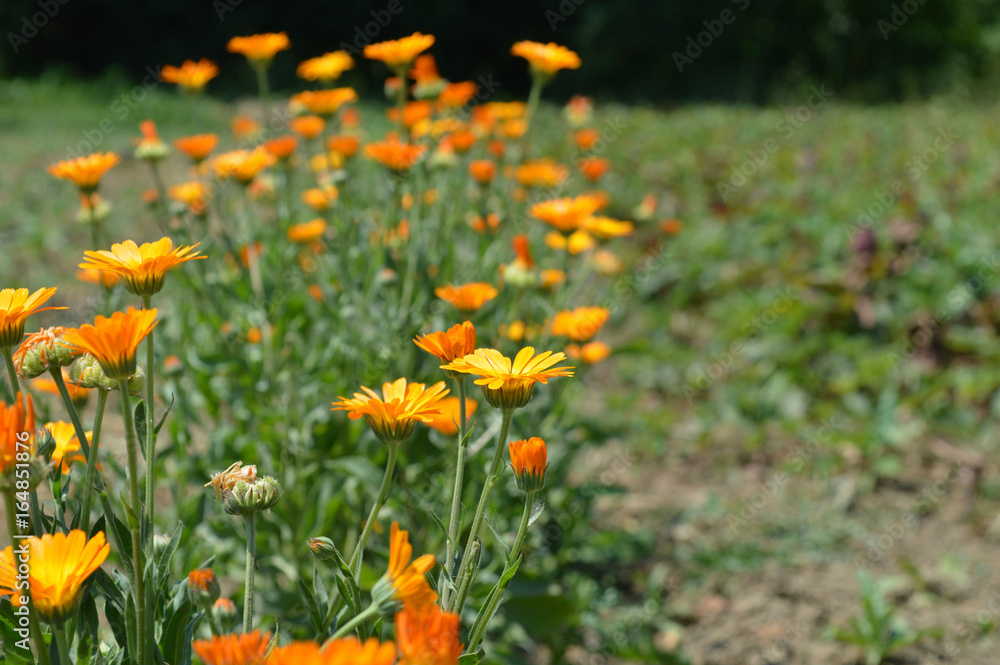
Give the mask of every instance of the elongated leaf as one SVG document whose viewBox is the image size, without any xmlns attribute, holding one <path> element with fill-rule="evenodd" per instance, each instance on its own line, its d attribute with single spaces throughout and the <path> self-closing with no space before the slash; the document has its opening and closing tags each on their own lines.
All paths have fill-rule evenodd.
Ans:
<svg viewBox="0 0 1000 665">
<path fill-rule="evenodd" d="M 193 610 L 192 603 L 188 600 L 183 603 L 178 611 L 174 612 L 164 628 L 161 643 L 161 649 L 164 661 L 173 664 L 179 664 L 183 659 L 185 646 L 190 643 L 187 637 L 187 626 Z"/>
<path fill-rule="evenodd" d="M 315 629 L 318 635 L 322 631 L 323 627 L 322 623 L 324 616 L 321 614 L 314 595 L 303 580 L 299 577 L 297 583 L 300 594 L 305 604 L 307 611 Z"/>
<path fill-rule="evenodd" d="M 482 648 L 475 652 L 461 655 L 458 660 L 458 665 L 478 665 L 485 656 L 485 652 Z"/>
</svg>

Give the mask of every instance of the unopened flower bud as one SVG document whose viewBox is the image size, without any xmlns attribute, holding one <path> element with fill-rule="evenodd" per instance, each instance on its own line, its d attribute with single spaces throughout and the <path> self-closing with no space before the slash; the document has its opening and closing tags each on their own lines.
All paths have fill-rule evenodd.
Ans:
<svg viewBox="0 0 1000 665">
<path fill-rule="evenodd" d="M 76 217 L 77 222 L 83 224 L 90 224 L 94 221 L 99 222 L 104 220 L 110 215 L 112 208 L 111 203 L 96 194 L 90 194 L 90 203 L 84 202 L 78 211 Z"/>
<path fill-rule="evenodd" d="M 44 459 L 50 459 L 52 454 L 56 447 L 56 442 L 49 427 L 44 427 L 36 437 L 35 443 L 38 456 Z"/>
<path fill-rule="evenodd" d="M 266 476 L 249 480 L 238 480 L 229 491 L 225 493 L 222 500 L 224 509 L 227 513 L 234 515 L 247 515 L 267 510 L 276 505 L 280 498 L 282 493 L 280 486 L 274 478 Z"/>
<path fill-rule="evenodd" d="M 209 567 L 205 569 L 197 569 L 188 574 L 187 586 L 188 596 L 194 606 L 207 609 L 220 598 L 220 589 L 215 574 Z"/>
<path fill-rule="evenodd" d="M 547 451 L 545 442 L 540 437 L 532 437 L 527 440 L 522 440 L 510 442 L 509 446 L 511 461 L 517 487 L 527 493 L 534 493 L 544 488 L 547 463 Z"/>
<path fill-rule="evenodd" d="M 167 534 L 159 533 L 155 533 L 153 539 L 153 545 L 154 557 L 158 559 L 167 548 L 170 542 L 170 538 Z"/>
<path fill-rule="evenodd" d="M 211 610 L 213 617 L 218 625 L 225 627 L 236 618 L 236 608 L 234 603 L 230 598 L 220 597 L 215 602 Z"/>
<path fill-rule="evenodd" d="M 69 365 L 77 354 L 67 346 L 60 343 L 60 337 L 65 332 L 65 328 L 59 327 L 51 327 L 42 329 L 24 339 L 13 358 L 17 373 L 24 378 L 29 379 L 34 378 L 53 368 Z"/>
<path fill-rule="evenodd" d="M 336 549 L 331 539 L 324 537 L 313 537 L 308 541 L 308 545 L 313 555 L 319 560 L 327 560 L 335 558 L 336 554 Z"/>
<path fill-rule="evenodd" d="M 97 359 L 89 354 L 82 354 L 70 367 L 69 374 L 71 381 L 84 388 L 91 389 L 112 390 L 117 387 L 117 383 L 105 375 Z"/>
<path fill-rule="evenodd" d="M 16 469 L 13 465 L 0 475 L 0 493 L 10 493 L 24 491 L 23 483 L 25 479 L 23 475 L 24 464 L 19 462 Z M 51 465 L 41 457 L 33 456 L 27 464 L 28 475 L 27 479 L 28 483 L 27 490 L 32 491 L 36 489 L 46 477 L 51 469 Z M 15 473 L 22 473 L 21 477 L 17 477 Z"/>
</svg>

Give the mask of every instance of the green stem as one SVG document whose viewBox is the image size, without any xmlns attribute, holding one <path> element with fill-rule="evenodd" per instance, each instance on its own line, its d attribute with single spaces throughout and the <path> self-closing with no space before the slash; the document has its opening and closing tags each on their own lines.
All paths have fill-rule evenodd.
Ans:
<svg viewBox="0 0 1000 665">
<path fill-rule="evenodd" d="M 151 553 L 154 530 L 154 521 L 155 449 L 156 439 L 154 409 L 154 368 L 154 330 L 150 330 L 146 338 L 146 374 L 145 381 L 146 393 L 145 414 L 146 418 L 145 483 L 145 505 L 148 524 L 145 546 Z M 151 296 L 143 295 L 143 309 L 150 309 L 151 301 Z"/>
<path fill-rule="evenodd" d="M 82 529 L 89 533 L 90 525 L 90 514 L 92 506 L 94 488 L 96 483 L 100 492 L 103 488 L 103 483 L 96 473 L 100 434 L 102 426 L 103 418 L 109 391 L 99 388 L 97 405 L 92 434 L 92 442 L 87 457 L 87 465 L 82 512 L 80 524 Z M 107 519 L 113 519 L 109 515 Z"/>
<path fill-rule="evenodd" d="M 513 413 L 513 408 L 502 411 L 502 423 L 494 455 L 481 495 L 470 531 L 463 552 L 462 562 L 459 568 L 461 575 L 459 588 L 466 582 L 466 577 L 470 574 L 465 565 L 472 544 L 478 536 L 493 487 L 498 476 L 503 455 L 503 451 L 508 433 Z M 461 615 L 462 602 L 457 602 L 449 611 Z"/>
<path fill-rule="evenodd" d="M 528 136 L 531 130 L 531 125 L 534 114 L 539 103 L 541 91 L 545 83 L 540 76 L 533 76 L 532 81 L 532 85 L 525 111 L 526 131 L 522 136 L 519 143 L 519 153 L 518 158 L 522 160 L 525 158 L 528 146 Z"/>
<path fill-rule="evenodd" d="M 49 665 L 50 663 L 41 628 L 34 605 L 30 600 L 31 593 L 30 584 L 25 594 L 29 599 L 28 603 L 29 613 L 29 630 L 35 645 L 37 665 Z M 16 513 L 14 499 L 14 495 L 10 493 L 4 494 L 8 530 L 12 548 L 16 549 L 20 534 L 16 520 Z"/>
<path fill-rule="evenodd" d="M 157 209 L 159 213 L 163 233 L 168 233 L 170 228 L 170 217 L 168 207 L 167 191 L 161 176 L 158 165 L 158 160 L 148 160 L 149 162 L 158 198 L 158 202 Z"/>
<path fill-rule="evenodd" d="M 531 512 L 534 500 L 535 492 L 528 492 L 526 495 L 524 508 L 520 525 L 512 548 L 508 556 L 505 569 L 509 569 L 514 563 L 518 557 L 521 547 L 526 536 L 530 520 Z"/>
<path fill-rule="evenodd" d="M 360 578 L 361 565 L 365 548 L 372 532 L 380 511 L 386 500 L 391 482 L 397 455 L 399 442 L 388 444 L 389 455 L 386 465 L 384 476 L 376 499 L 365 525 L 360 538 L 351 557 L 351 568 L 355 574 L 356 578 Z"/>
<path fill-rule="evenodd" d="M 66 633 L 66 628 L 64 627 L 53 627 L 59 655 L 60 665 L 72 665 L 72 661 L 70 657 L 70 648 Z"/>
<path fill-rule="evenodd" d="M 450 594 L 450 587 L 453 580 L 454 561 L 459 527 L 459 517 L 462 495 L 466 445 L 465 437 L 467 420 L 464 375 L 456 378 L 459 408 L 458 447 L 456 459 L 456 469 L 448 532 L 447 551 L 445 567 L 449 580 L 445 585 L 442 591 L 442 606 L 447 607 Z"/>
<path fill-rule="evenodd" d="M 253 69 L 255 70 L 262 110 L 263 120 L 262 131 L 267 131 L 270 117 L 269 96 L 269 88 L 267 78 L 267 65 L 260 65 L 254 64 Z"/>
<path fill-rule="evenodd" d="M 20 391 L 17 373 L 13 361 L 11 348 L 7 347 L 0 349 L 0 354 L 2 354 L 4 358 L 8 374 L 11 387 L 13 392 L 12 397 L 12 402 L 17 401 L 17 396 Z"/>
<path fill-rule="evenodd" d="M 374 603 L 346 623 L 342 625 L 328 641 L 341 638 L 348 634 L 365 621 L 378 614 L 378 606 Z"/>
<path fill-rule="evenodd" d="M 256 559 L 256 535 L 255 514 L 251 513 L 245 516 L 246 534 L 246 557 L 243 626 L 244 633 L 252 632 L 253 620 L 254 583 Z"/>
<path fill-rule="evenodd" d="M 128 520 L 131 531 L 132 557 L 133 569 L 132 573 L 133 593 L 136 609 L 137 662 L 142 665 L 146 663 L 146 646 L 147 642 L 146 627 L 145 584 L 141 533 L 142 525 L 142 509 L 139 498 L 137 437 L 134 420 L 131 412 L 127 379 L 118 380 L 118 385 L 121 396 L 122 412 L 126 434 L 130 501 L 133 514 Z"/>
</svg>

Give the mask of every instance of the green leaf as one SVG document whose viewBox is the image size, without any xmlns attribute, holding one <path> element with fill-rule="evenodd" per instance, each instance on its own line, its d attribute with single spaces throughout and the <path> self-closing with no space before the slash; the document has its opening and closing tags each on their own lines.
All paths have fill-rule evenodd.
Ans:
<svg viewBox="0 0 1000 665">
<path fill-rule="evenodd" d="M 297 581 L 299 592 L 304 601 L 308 614 L 318 635 L 323 631 L 323 622 L 324 616 L 321 615 L 315 597 L 301 577 Z"/>
<path fill-rule="evenodd" d="M 162 655 L 165 662 L 173 664 L 178 664 L 182 662 L 186 646 L 190 646 L 190 641 L 187 637 L 187 631 L 188 623 L 193 611 L 193 607 L 190 600 L 186 600 L 176 612 L 171 616 L 164 629 L 161 644 Z"/>
<path fill-rule="evenodd" d="M 461 655 L 458 659 L 458 665 L 478 665 L 485 656 L 485 649 L 479 649 L 478 651 Z"/>
<path fill-rule="evenodd" d="M 169 579 L 169 569 L 170 563 L 179 545 L 181 535 L 184 525 L 180 522 L 172 535 L 170 540 L 158 558 L 156 563 L 157 587 L 159 587 Z"/>
<path fill-rule="evenodd" d="M 133 417 L 135 428 L 139 443 L 138 448 L 141 455 L 145 460 L 146 452 L 146 444 L 147 434 L 146 419 L 144 402 L 141 398 L 135 406 L 133 413 Z M 122 398 L 127 400 L 127 397 Z"/>
</svg>

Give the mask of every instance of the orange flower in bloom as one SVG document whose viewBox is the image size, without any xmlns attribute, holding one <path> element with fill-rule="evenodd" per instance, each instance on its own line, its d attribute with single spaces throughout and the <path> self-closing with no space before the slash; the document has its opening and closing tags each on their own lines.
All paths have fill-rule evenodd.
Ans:
<svg viewBox="0 0 1000 665">
<path fill-rule="evenodd" d="M 569 101 L 564 108 L 564 114 L 569 123 L 572 127 L 581 127 L 586 124 L 591 120 L 593 109 L 593 101 L 585 96 L 575 95 Z"/>
<path fill-rule="evenodd" d="M 398 665 L 456 665 L 464 647 L 459 641 L 459 632 L 460 620 L 458 615 L 442 611 L 438 605 L 434 604 L 422 609 L 412 608 L 405 608 L 395 616 L 396 637 L 401 657 Z"/>
<path fill-rule="evenodd" d="M 162 81 L 179 85 L 186 91 L 194 93 L 201 92 L 209 81 L 218 75 L 219 69 L 213 61 L 203 58 L 197 62 L 188 59 L 179 67 L 168 65 L 161 68 L 160 77 Z"/>
<path fill-rule="evenodd" d="M 262 171 L 275 163 L 277 158 L 262 147 L 258 147 L 253 150 L 237 150 L 224 153 L 216 157 L 212 163 L 219 178 L 233 178 L 243 185 L 248 185 Z"/>
<path fill-rule="evenodd" d="M 506 147 L 503 141 L 497 140 L 493 140 L 488 143 L 487 149 L 491 155 L 497 158 L 500 158 L 504 156 L 506 149 Z"/>
<path fill-rule="evenodd" d="M 401 378 L 392 383 L 383 383 L 382 397 L 369 388 L 362 386 L 363 393 L 354 393 L 353 398 L 339 397 L 340 402 L 333 402 L 334 410 L 347 410 L 350 419 L 355 420 L 364 417 L 375 434 L 385 443 L 394 444 L 407 439 L 412 433 L 416 421 L 427 423 L 431 421 L 431 416 L 440 413 L 437 402 L 449 392 L 442 381 L 427 388 L 423 383 L 407 383 L 406 378 Z"/>
<path fill-rule="evenodd" d="M 313 115 L 307 115 L 294 118 L 290 121 L 290 127 L 292 131 L 298 134 L 308 141 L 321 134 L 325 126 L 325 120 L 319 116 Z"/>
<path fill-rule="evenodd" d="M 387 140 L 368 144 L 365 148 L 366 155 L 377 161 L 385 167 L 397 174 L 403 174 L 413 167 L 425 153 L 426 147 L 401 142 L 394 137 Z"/>
<path fill-rule="evenodd" d="M 611 347 L 605 343 L 600 341 L 594 341 L 581 346 L 575 345 L 571 345 L 567 346 L 566 351 L 568 357 L 580 360 L 586 364 L 594 364 L 600 362 L 610 355 L 611 351 Z"/>
<path fill-rule="evenodd" d="M 187 206 L 190 213 L 199 216 L 204 214 L 207 210 L 208 198 L 211 193 L 211 189 L 204 182 L 198 181 L 191 181 L 170 187 L 168 191 L 168 196 L 172 199 L 180 202 Z"/>
<path fill-rule="evenodd" d="M 38 290 L 30 294 L 26 288 L 0 290 L 0 349 L 9 349 L 19 344 L 24 335 L 25 320 L 32 314 L 37 312 L 58 309 L 67 309 L 63 307 L 41 307 L 56 291 L 55 286 Z"/>
<path fill-rule="evenodd" d="M 564 271 L 557 269 L 547 269 L 541 271 L 539 277 L 540 277 L 542 288 L 551 288 L 566 281 L 566 276 Z"/>
<path fill-rule="evenodd" d="M 299 64 L 296 71 L 298 77 L 310 81 L 320 81 L 328 83 L 340 77 L 343 72 L 353 68 L 355 63 L 352 57 L 345 50 L 338 50 L 319 57 L 308 59 Z"/>
<path fill-rule="evenodd" d="M 494 349 L 481 348 L 470 354 L 447 365 L 442 365 L 443 369 L 480 376 L 474 382 L 481 386 L 485 397 L 492 406 L 505 410 L 520 408 L 529 403 L 535 383 L 546 383 L 551 378 L 573 375 L 571 367 L 556 367 L 557 364 L 566 358 L 564 353 L 547 351 L 535 356 L 533 347 L 524 347 L 515 357 L 513 361 Z"/>
<path fill-rule="evenodd" d="M 327 142 L 327 149 L 331 152 L 336 153 L 345 158 L 349 158 L 354 156 L 360 146 L 360 140 L 355 136 L 347 134 L 341 134 L 328 137 Z"/>
<path fill-rule="evenodd" d="M 360 112 L 355 108 L 346 108 L 340 115 L 341 124 L 344 129 L 349 130 L 356 129 L 360 124 Z"/>
<path fill-rule="evenodd" d="M 70 180 L 84 193 L 91 193 L 97 190 L 102 175 L 119 163 L 120 159 L 116 153 L 103 153 L 99 152 L 84 157 L 80 157 L 70 160 L 61 161 L 48 167 L 49 173 L 57 178 Z"/>
<path fill-rule="evenodd" d="M 53 625 L 59 625 L 77 613 L 82 595 L 82 588 L 86 581 L 105 561 L 110 551 L 104 532 L 99 532 L 89 540 L 83 530 L 73 530 L 68 533 L 45 534 L 40 538 L 32 537 L 27 540 L 30 552 L 27 556 L 29 571 L 28 576 L 32 606 L 42 620 Z M 13 548 L 7 547 L 0 555 L 0 596 L 10 596 L 12 604 L 19 607 L 27 600 L 18 584 L 18 569 Z"/>
<path fill-rule="evenodd" d="M 547 78 L 552 76 L 561 69 L 578 69 L 581 65 L 581 59 L 576 53 L 562 46 L 551 43 L 546 44 L 530 41 L 521 41 L 514 44 L 510 51 L 512 55 L 525 58 L 529 63 L 533 72 L 537 75 L 541 75 Z"/>
<path fill-rule="evenodd" d="M 393 589 L 393 598 L 407 607 L 418 609 L 434 603 L 438 597 L 428 583 L 425 574 L 434 567 L 435 559 L 434 554 L 425 554 L 411 562 L 413 551 L 408 532 L 400 529 L 397 522 L 393 522 L 390 534 L 390 553 L 387 571 L 383 579 L 390 583 Z M 378 592 L 373 589 L 373 596 Z"/>
<path fill-rule="evenodd" d="M 448 285 L 435 289 L 435 294 L 440 298 L 448 302 L 461 311 L 473 312 L 479 309 L 487 302 L 495 298 L 498 292 L 496 288 L 487 283 L 478 282 L 461 285 Z"/>
<path fill-rule="evenodd" d="M 172 241 L 168 236 L 152 243 L 143 243 L 140 247 L 133 240 L 127 240 L 123 243 L 113 245 L 111 250 L 85 251 L 85 261 L 78 266 L 82 269 L 95 269 L 112 271 L 118 274 L 129 293 L 141 296 L 148 296 L 158 293 L 163 287 L 166 272 L 177 265 L 187 261 L 206 258 L 194 250 L 199 245 L 173 247 Z"/>
<path fill-rule="evenodd" d="M 293 104 L 299 104 L 311 113 L 327 118 L 331 116 L 345 104 L 359 101 L 357 94 L 353 88 L 347 87 L 333 89 L 306 91 L 294 95 L 291 100 Z"/>
<path fill-rule="evenodd" d="M 277 52 L 290 48 L 290 40 L 285 32 L 279 33 L 266 33 L 243 37 L 233 37 L 226 46 L 229 52 L 242 54 L 256 66 L 265 66 L 271 61 Z"/>
<path fill-rule="evenodd" d="M 91 354 L 96 358 L 107 376 L 113 380 L 122 381 L 129 379 L 136 371 L 136 351 L 140 343 L 157 324 L 156 318 L 157 312 L 155 308 L 139 310 L 130 307 L 126 312 L 116 312 L 109 318 L 98 315 L 93 325 L 86 324 L 78 328 L 67 330 L 63 337 L 63 342 L 74 350 Z"/>
<path fill-rule="evenodd" d="M 603 239 L 628 236 L 633 232 L 634 226 L 631 222 L 616 220 L 608 217 L 596 216 L 585 219 L 582 225 L 582 229 L 594 236 Z"/>
<path fill-rule="evenodd" d="M 414 339 L 414 343 L 420 348 L 435 356 L 443 363 L 447 363 L 473 352 L 476 347 L 476 329 L 470 321 L 466 321 L 460 324 L 456 324 L 446 331 L 437 331 Z"/>
<path fill-rule="evenodd" d="M 250 633 L 237 633 L 215 636 L 210 639 L 192 641 L 192 648 L 196 655 L 207 665 L 262 665 L 265 661 L 265 657 L 271 634 L 254 631 Z"/>
<path fill-rule="evenodd" d="M 451 147 L 458 153 L 463 154 L 473 147 L 477 139 L 476 134 L 471 131 L 462 129 L 454 132 L 448 136 Z"/>
<path fill-rule="evenodd" d="M 218 595 L 218 582 L 214 571 L 209 567 L 204 569 L 196 569 L 190 572 L 187 579 L 188 588 L 193 591 L 210 594 L 214 597 Z"/>
<path fill-rule="evenodd" d="M 312 641 L 297 641 L 280 647 L 276 647 L 271 653 L 267 660 L 267 665 L 309 665 L 327 662 L 320 650 L 320 645 Z"/>
<path fill-rule="evenodd" d="M 479 107 L 484 113 L 494 120 L 506 120 L 525 117 L 526 111 L 526 105 L 524 102 L 515 101 L 511 102 L 490 102 Z"/>
<path fill-rule="evenodd" d="M 660 230 L 669 235 L 676 235 L 680 233 L 683 228 L 683 224 L 677 219 L 667 219 L 660 222 L 659 225 Z"/>
<path fill-rule="evenodd" d="M 608 160 L 598 157 L 588 157 L 578 161 L 578 167 L 580 171 L 588 181 L 595 182 L 603 176 L 609 170 L 609 164 Z"/>
<path fill-rule="evenodd" d="M 19 448 L 18 443 L 21 442 L 20 451 L 23 452 L 24 436 L 25 431 L 29 436 L 31 456 L 34 456 L 34 440 L 35 422 L 32 398 L 30 394 L 25 397 L 19 392 L 12 406 L 0 399 L 0 474 L 5 474 L 15 469 L 18 462 L 17 455 Z"/>
<path fill-rule="evenodd" d="M 556 187 L 570 175 L 567 168 L 548 158 L 543 159 L 527 161 L 516 168 L 515 177 L 520 184 L 525 187 Z"/>
<path fill-rule="evenodd" d="M 481 216 L 474 216 L 470 222 L 470 226 L 478 233 L 483 234 L 488 230 L 495 233 L 500 223 L 500 219 L 498 213 L 489 213 L 485 219 Z"/>
<path fill-rule="evenodd" d="M 396 40 L 391 40 L 368 45 L 364 48 L 363 55 L 367 58 L 381 61 L 394 70 L 401 70 L 413 62 L 418 55 L 432 46 L 436 40 L 433 35 L 425 35 L 417 32 L 412 35 Z"/>
<path fill-rule="evenodd" d="M 463 107 L 469 103 L 476 94 L 477 88 L 476 82 L 468 81 L 462 82 L 450 83 L 443 88 L 437 99 L 437 105 L 439 109 L 456 108 Z"/>
<path fill-rule="evenodd" d="M 235 137 L 239 140 L 249 139 L 260 133 L 261 129 L 260 125 L 253 119 L 247 116 L 236 116 L 230 122 L 231 129 Z"/>
<path fill-rule="evenodd" d="M 320 238 L 327 228 L 327 222 L 322 218 L 318 218 L 309 222 L 293 225 L 288 228 L 287 235 L 289 241 L 303 244 L 310 243 Z"/>
<path fill-rule="evenodd" d="M 424 100 L 418 100 L 407 103 L 403 109 L 402 116 L 402 125 L 407 128 L 412 128 L 419 123 L 431 117 L 432 113 L 432 108 L 429 101 Z M 387 117 L 394 122 L 400 121 L 399 108 L 394 107 L 387 110 Z"/>
<path fill-rule="evenodd" d="M 601 138 L 600 132 L 597 129 L 589 128 L 579 130 L 574 134 L 575 142 L 580 150 L 585 151 L 591 150 Z"/>
<path fill-rule="evenodd" d="M 287 161 L 295 151 L 298 141 L 296 137 L 292 136 L 283 136 L 268 140 L 264 144 L 264 148 L 273 155 L 280 161 Z"/>
<path fill-rule="evenodd" d="M 113 288 L 119 281 L 118 275 L 110 271 L 96 270 L 77 270 L 76 275 L 77 279 L 84 282 L 94 284 L 98 284 L 108 289 Z"/>
<path fill-rule="evenodd" d="M 459 397 L 450 396 L 443 399 L 438 403 L 442 413 L 433 416 L 428 425 L 434 429 L 447 436 L 453 436 L 457 434 L 458 430 L 458 425 L 460 418 Z M 465 401 L 467 417 L 471 417 L 475 412 L 478 406 L 476 401 L 467 397 Z"/>
<path fill-rule="evenodd" d="M 597 197 L 590 195 L 582 195 L 571 198 L 561 198 L 534 204 L 529 210 L 529 215 L 547 223 L 567 235 L 580 228 L 584 221 L 600 208 L 601 202 Z"/>
<path fill-rule="evenodd" d="M 468 167 L 470 175 L 481 185 L 488 185 L 494 177 L 496 172 L 496 163 L 490 160 L 474 160 L 470 162 Z"/>
<path fill-rule="evenodd" d="M 336 188 L 332 186 L 322 188 L 311 188 L 302 192 L 301 197 L 304 203 L 317 212 L 321 212 L 327 210 L 337 199 L 339 194 Z"/>
<path fill-rule="evenodd" d="M 544 478 L 547 465 L 547 451 L 545 442 L 541 438 L 532 437 L 527 440 L 513 441 L 509 443 L 509 449 L 512 467 L 518 488 L 526 492 L 536 492 L 544 487 Z"/>
<path fill-rule="evenodd" d="M 611 252 L 602 249 L 595 252 L 591 257 L 590 262 L 593 267 L 600 275 L 611 276 L 619 274 L 624 270 L 624 265 L 623 261 Z"/>
<path fill-rule="evenodd" d="M 325 644 L 320 654 L 320 662 L 326 665 L 392 665 L 396 659 L 396 645 L 390 641 L 381 643 L 374 637 L 361 644 L 356 638 L 342 638 Z M 301 662 L 294 665 L 303 665 Z"/>
<path fill-rule="evenodd" d="M 158 134 L 155 123 L 151 120 L 146 120 L 140 123 L 140 131 L 142 135 L 141 139 L 133 139 L 133 143 L 138 145 L 134 155 L 139 159 L 152 160 L 157 160 L 166 156 L 168 149 Z"/>
<path fill-rule="evenodd" d="M 205 160 L 210 153 L 214 150 L 218 143 L 218 135 L 210 133 L 208 134 L 201 134 L 179 138 L 174 141 L 174 145 L 191 159 L 196 165 Z"/>
<path fill-rule="evenodd" d="M 567 237 L 555 231 L 548 233 L 545 237 L 545 241 L 547 246 L 553 249 L 561 251 L 567 251 L 572 255 L 576 255 L 593 248 L 597 243 L 590 234 L 583 230 L 577 230 Z"/>
<path fill-rule="evenodd" d="M 608 320 L 610 313 L 606 308 L 598 307 L 580 307 L 573 310 L 566 310 L 558 312 L 553 319 L 552 328 L 552 335 L 567 337 L 574 342 L 586 342 L 593 338 Z"/>
<path fill-rule="evenodd" d="M 61 469 L 61 473 L 65 474 L 70 472 L 69 462 L 86 461 L 82 454 L 71 454 L 80 450 L 80 444 L 72 424 L 62 421 L 48 422 L 44 426 L 50 433 L 55 443 L 55 448 L 51 454 L 51 458 L 54 468 Z M 91 440 L 92 432 L 85 432 L 89 444 Z"/>
<path fill-rule="evenodd" d="M 528 126 L 527 120 L 523 118 L 516 118 L 514 119 L 506 120 L 500 124 L 499 131 L 502 136 L 509 139 L 518 139 L 527 132 Z"/>
<path fill-rule="evenodd" d="M 435 82 L 441 79 L 434 56 L 429 54 L 418 56 L 409 72 L 409 76 L 418 83 L 426 83 Z"/>
</svg>

